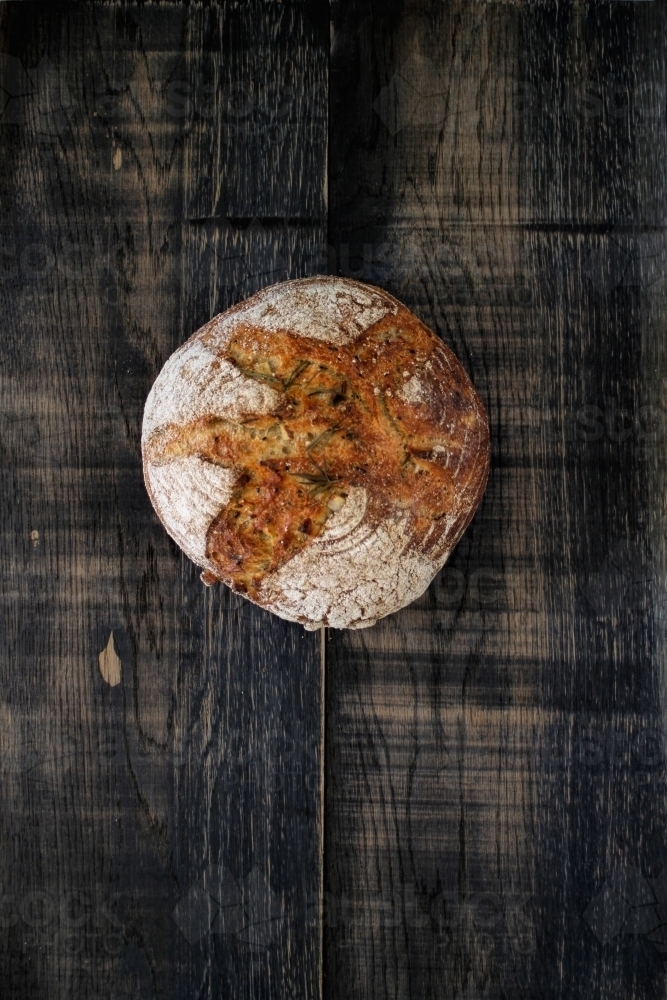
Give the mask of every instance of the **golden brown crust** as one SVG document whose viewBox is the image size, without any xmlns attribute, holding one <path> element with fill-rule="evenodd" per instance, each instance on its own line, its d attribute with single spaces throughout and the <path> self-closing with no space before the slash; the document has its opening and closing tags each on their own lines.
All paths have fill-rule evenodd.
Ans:
<svg viewBox="0 0 667 1000">
<path fill-rule="evenodd" d="M 178 429 L 163 446 L 163 458 L 195 454 L 206 462 L 234 469 L 238 476 L 230 504 L 210 523 L 206 554 L 223 581 L 256 599 L 264 577 L 278 569 L 322 532 L 328 516 L 342 505 L 352 486 L 363 486 L 368 492 L 367 522 L 375 528 L 398 508 L 409 512 L 411 548 L 418 548 L 428 531 L 433 545 L 448 527 L 444 517 L 453 508 L 456 485 L 471 482 L 473 501 L 483 487 L 475 472 L 485 448 L 466 455 L 463 444 L 479 423 L 479 405 L 462 368 L 427 328 L 404 308 L 399 314 L 381 320 L 348 345 L 335 345 L 286 333 L 269 332 L 242 325 L 232 335 L 225 356 L 247 377 L 269 384 L 280 393 L 278 403 L 270 414 L 233 421 L 210 415 Z M 432 377 L 421 399 L 409 400 L 402 391 L 410 380 L 433 368 L 444 352 L 448 369 L 444 381 Z M 451 430 L 443 429 L 443 412 L 446 408 Z M 463 524 L 470 513 L 460 515 Z"/>
<path fill-rule="evenodd" d="M 403 560 L 423 559 L 427 580 L 444 561 L 472 518 L 486 486 L 489 464 L 489 426 L 481 400 L 455 356 L 418 318 L 387 293 L 341 279 L 309 279 L 288 285 L 322 287 L 329 296 L 332 286 L 373 293 L 386 308 L 355 337 L 308 336 L 302 319 L 297 333 L 289 327 L 289 311 L 283 304 L 284 320 L 255 320 L 248 300 L 229 313 L 236 319 L 221 349 L 215 320 L 195 336 L 200 347 L 211 352 L 209 367 L 224 366 L 243 384 L 270 391 L 270 404 L 224 417 L 214 407 L 193 419 L 152 423 L 143 449 L 149 465 L 195 459 L 230 475 L 234 485 L 221 509 L 208 523 L 204 548 L 207 583 L 215 576 L 252 599 L 274 610 L 266 595 L 293 565 L 308 565 L 294 557 L 319 550 L 315 540 L 327 537 L 328 525 L 350 496 L 366 492 L 363 523 L 370 533 L 400 522 Z M 288 298 L 286 286 L 273 286 Z M 159 512 L 153 488 L 150 496 Z M 365 616 L 372 621 L 372 606 Z"/>
</svg>

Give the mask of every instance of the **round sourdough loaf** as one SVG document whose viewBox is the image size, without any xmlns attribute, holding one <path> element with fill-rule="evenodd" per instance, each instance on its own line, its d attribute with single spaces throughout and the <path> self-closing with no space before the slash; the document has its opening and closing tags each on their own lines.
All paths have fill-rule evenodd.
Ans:
<svg viewBox="0 0 667 1000">
<path fill-rule="evenodd" d="M 310 628 L 364 628 L 421 596 L 456 544 L 478 506 L 488 479 L 489 427 L 482 402 L 456 357 L 420 320 L 392 296 L 375 287 L 339 277 L 316 277 L 274 284 L 211 320 L 170 357 L 150 391 L 143 416 L 142 445 L 145 482 L 152 502 L 166 530 L 203 572 L 204 583 L 222 582 L 269 611 Z"/>
</svg>

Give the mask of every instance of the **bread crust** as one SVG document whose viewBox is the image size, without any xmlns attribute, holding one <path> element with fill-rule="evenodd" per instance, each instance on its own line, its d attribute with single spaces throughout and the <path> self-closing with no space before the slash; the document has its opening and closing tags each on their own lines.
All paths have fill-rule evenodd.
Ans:
<svg viewBox="0 0 667 1000">
<path fill-rule="evenodd" d="M 153 506 L 169 534 L 204 571 L 205 583 L 220 579 L 258 605 L 307 627 L 362 628 L 420 597 L 446 560 L 472 518 L 484 492 L 489 470 L 489 426 L 481 399 L 455 356 L 412 312 L 383 290 L 348 279 L 329 276 L 284 282 L 267 288 L 210 321 L 170 357 L 153 386 L 146 403 L 142 432 L 144 478 Z"/>
</svg>

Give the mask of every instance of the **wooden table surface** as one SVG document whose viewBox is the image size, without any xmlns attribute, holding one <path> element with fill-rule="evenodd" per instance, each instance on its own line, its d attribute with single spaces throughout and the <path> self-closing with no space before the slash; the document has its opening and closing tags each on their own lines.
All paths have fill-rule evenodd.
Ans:
<svg viewBox="0 0 667 1000">
<path fill-rule="evenodd" d="M 666 625 L 667 485 L 667 9 L 663 0 L 607 3 L 351 0 L 226 3 L 10 2 L 0 4 L 1 605 L 0 710 L 0 994 L 14 1000 L 227 1000 L 656 1000 L 667 993 Z M 308 633 L 220 587 L 209 590 L 156 520 L 142 482 L 139 440 L 144 398 L 168 355 L 210 317 L 276 280 L 327 272 L 354 276 L 394 293 L 455 350 L 484 398 L 492 426 L 492 469 L 483 504 L 450 560 L 419 601 L 368 630 Z"/>
</svg>

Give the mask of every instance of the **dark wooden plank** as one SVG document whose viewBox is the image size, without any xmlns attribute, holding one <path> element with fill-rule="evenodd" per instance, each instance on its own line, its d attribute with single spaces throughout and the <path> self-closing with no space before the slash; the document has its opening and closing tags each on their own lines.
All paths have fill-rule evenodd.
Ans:
<svg viewBox="0 0 667 1000">
<path fill-rule="evenodd" d="M 319 222 L 326 216 L 326 176 L 321 168 L 326 156 L 326 125 L 328 48 L 321 43 L 328 30 L 328 6 L 319 0 L 309 0 L 283 8 L 270 4 L 261 17 L 256 3 L 238 4 L 232 16 L 223 5 L 215 18 L 204 8 L 191 15 L 189 30 L 200 34 L 205 50 L 193 61 L 187 58 L 183 80 L 170 85 L 173 113 L 181 115 L 194 140 L 187 145 L 185 208 L 189 218 L 222 217 L 271 217 Z M 210 127 L 212 118 L 220 124 L 215 130 Z M 298 48 L 294 48 L 293 38 L 301 40 Z"/>
<path fill-rule="evenodd" d="M 321 126 L 320 109 L 298 108 L 299 125 L 271 138 L 280 162 L 301 164 L 293 173 L 255 161 L 272 123 L 270 110 L 257 120 L 256 146 L 229 153 L 222 96 L 209 103 L 203 124 L 195 105 L 182 116 L 181 87 L 225 64 L 226 81 L 272 94 L 282 85 L 281 65 L 290 65 L 290 86 L 325 86 L 328 27 L 312 4 L 190 5 L 7 3 L 0 8 L 2 263 L 2 528 L 3 618 L 0 669 L 0 882 L 0 975 L 8 997 L 227 997 L 302 998 L 320 995 L 321 640 L 220 588 L 209 591 L 157 522 L 142 484 L 139 442 L 143 401 L 168 354 L 210 316 L 270 281 L 313 272 L 327 235 L 322 197 L 326 167 L 322 144 L 300 160 L 303 131 Z M 198 183 L 203 173 L 217 191 L 222 173 L 232 200 L 207 202 Z M 253 52 L 252 62 L 225 62 L 230 52 Z M 211 219 L 221 208 L 235 217 Z"/>
<path fill-rule="evenodd" d="M 664 628 L 664 373 L 665 11 L 660 4 L 559 5 L 360 3 L 333 6 L 329 220 L 336 268 L 384 286 L 412 307 L 459 355 L 483 395 L 491 418 L 493 454 L 489 488 L 480 511 L 446 567 L 419 601 L 369 630 L 327 634 L 327 742 L 325 860 L 325 993 L 326 997 L 650 998 L 664 993 L 664 926 L 667 922 L 662 652 Z"/>
<path fill-rule="evenodd" d="M 597 10 L 547 11 L 528 21 L 523 46 L 523 77 L 546 96 L 527 119 L 526 154 L 531 169 L 527 218 L 537 225 L 528 242 L 535 269 L 535 303 L 548 373 L 542 396 L 550 442 L 539 479 L 550 581 L 548 597 L 548 655 L 541 664 L 539 694 L 549 723 L 541 725 L 541 767 L 536 770 L 535 921 L 539 942 L 531 982 L 551 996 L 654 997 L 665 990 L 664 924 L 667 919 L 665 825 L 667 806 L 664 751 L 663 628 L 665 589 L 661 557 L 664 499 L 660 473 L 664 443 L 664 291 L 665 105 L 664 5 L 638 4 Z"/>
</svg>

